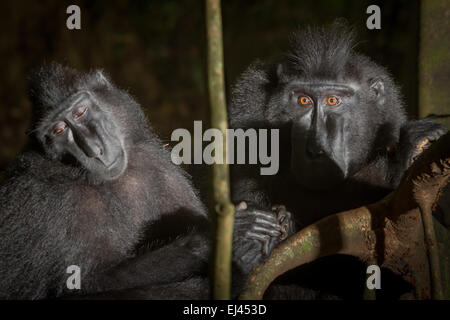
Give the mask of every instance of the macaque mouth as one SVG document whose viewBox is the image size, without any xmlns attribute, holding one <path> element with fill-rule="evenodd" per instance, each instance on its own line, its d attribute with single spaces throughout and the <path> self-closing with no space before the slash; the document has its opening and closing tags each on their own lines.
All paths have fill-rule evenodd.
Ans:
<svg viewBox="0 0 450 320">
<path fill-rule="evenodd" d="M 121 157 L 122 156 L 119 156 L 117 157 L 113 160 L 111 164 L 107 165 L 105 165 L 107 169 L 110 169 L 114 167 Z"/>
<path fill-rule="evenodd" d="M 107 160 L 109 160 L 108 157 L 105 157 L 104 159 L 104 154 L 102 153 L 101 155 L 94 158 L 97 162 L 103 166 L 108 170 L 112 169 L 118 165 L 120 163 L 124 156 L 124 154 L 123 150 L 121 150 L 117 152 L 113 152 L 116 154 L 113 160 L 108 162 Z"/>
</svg>

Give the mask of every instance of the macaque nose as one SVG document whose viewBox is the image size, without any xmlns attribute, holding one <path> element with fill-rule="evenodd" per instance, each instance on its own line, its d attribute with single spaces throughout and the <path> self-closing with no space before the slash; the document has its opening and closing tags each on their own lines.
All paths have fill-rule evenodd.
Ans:
<svg viewBox="0 0 450 320">
<path fill-rule="evenodd" d="M 307 142 L 306 151 L 307 155 L 311 158 L 317 158 L 322 156 L 325 155 L 325 152 L 321 146 L 314 142 L 312 142 L 311 140 Z"/>
<path fill-rule="evenodd" d="M 312 158 L 317 158 L 322 156 L 326 153 L 322 150 L 318 150 L 316 151 L 310 150 L 308 148 L 307 152 L 308 156 Z"/>
</svg>

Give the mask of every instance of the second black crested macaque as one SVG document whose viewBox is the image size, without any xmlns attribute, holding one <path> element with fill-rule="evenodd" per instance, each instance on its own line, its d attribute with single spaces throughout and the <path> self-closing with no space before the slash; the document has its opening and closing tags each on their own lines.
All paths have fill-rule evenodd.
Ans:
<svg viewBox="0 0 450 320">
<path fill-rule="evenodd" d="M 260 176 L 258 166 L 236 165 L 232 167 L 232 198 L 235 203 L 246 202 L 247 211 L 289 211 L 294 218 L 297 230 L 309 225 L 328 215 L 351 209 L 380 200 L 397 186 L 403 174 L 418 154 L 417 146 L 424 142 L 429 144 L 447 132 L 446 128 L 427 119 L 408 121 L 398 87 L 386 69 L 380 66 L 367 57 L 354 51 L 354 34 L 348 27 L 338 22 L 323 28 L 308 28 L 293 35 L 290 50 L 272 65 L 259 62 L 253 64 L 242 74 L 233 89 L 229 109 L 229 121 L 232 128 L 280 129 L 280 171 L 274 176 Z M 359 297 L 363 290 L 365 273 L 359 269 L 344 268 L 340 271 L 335 263 L 325 272 L 312 276 L 315 268 L 311 265 L 304 268 L 303 283 L 313 288 L 320 282 L 340 297 Z M 307 298 L 321 298 L 313 294 Z M 350 278 L 359 278 L 352 284 Z"/>
</svg>

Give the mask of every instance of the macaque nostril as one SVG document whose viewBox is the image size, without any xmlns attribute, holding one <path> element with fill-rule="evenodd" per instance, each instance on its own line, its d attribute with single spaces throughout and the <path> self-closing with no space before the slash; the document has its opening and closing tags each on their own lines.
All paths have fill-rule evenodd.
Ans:
<svg viewBox="0 0 450 320">
<path fill-rule="evenodd" d="M 323 157 L 321 156 L 325 155 L 325 151 L 321 149 L 317 150 L 316 148 L 307 148 L 307 153 L 309 157 L 314 158 Z"/>
<path fill-rule="evenodd" d="M 103 156 L 103 149 L 100 148 L 99 151 L 99 156 Z"/>
</svg>

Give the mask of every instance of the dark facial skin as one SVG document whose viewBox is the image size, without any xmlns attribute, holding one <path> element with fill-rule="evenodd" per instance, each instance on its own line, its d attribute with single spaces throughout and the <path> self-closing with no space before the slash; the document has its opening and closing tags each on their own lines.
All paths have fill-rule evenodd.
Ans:
<svg viewBox="0 0 450 320">
<path fill-rule="evenodd" d="M 337 84 L 300 84 L 297 89 L 292 91 L 290 95 L 290 103 L 297 109 L 292 128 L 292 144 L 291 169 L 298 182 L 308 188 L 315 189 L 337 184 L 343 181 L 349 172 L 349 160 L 345 143 L 349 132 L 342 129 L 350 125 L 349 120 L 344 111 L 349 105 L 354 105 L 356 101 L 353 89 L 349 86 Z"/>
<path fill-rule="evenodd" d="M 291 171 L 297 182 L 306 189 L 328 189 L 340 184 L 347 178 L 359 170 L 365 163 L 367 154 L 363 153 L 361 149 L 348 147 L 350 140 L 355 145 L 366 145 L 371 142 L 374 137 L 374 131 L 367 135 L 366 128 L 359 122 L 355 121 L 362 112 L 370 112 L 364 103 L 360 102 L 360 96 L 364 90 L 361 86 L 350 83 L 316 82 L 312 83 L 294 82 L 287 86 L 290 108 L 293 112 L 291 132 Z M 379 98 L 375 92 L 373 87 L 369 87 L 368 91 L 373 94 L 373 105 L 377 105 Z"/>
<path fill-rule="evenodd" d="M 127 154 L 124 147 L 123 138 L 115 119 L 108 111 L 101 107 L 92 94 L 88 91 L 81 91 L 68 98 L 61 106 L 62 111 L 57 112 L 52 119 L 52 123 L 46 128 L 45 135 L 47 143 L 51 144 L 57 155 L 63 157 L 68 155 L 74 158 L 81 166 L 85 168 L 97 179 L 107 181 L 116 179 L 122 175 L 127 166 Z"/>
</svg>

